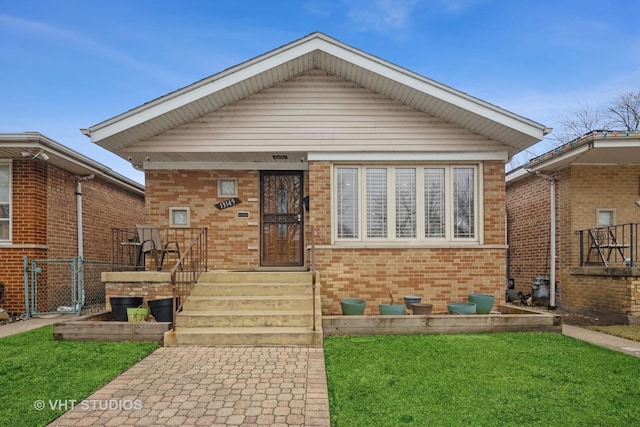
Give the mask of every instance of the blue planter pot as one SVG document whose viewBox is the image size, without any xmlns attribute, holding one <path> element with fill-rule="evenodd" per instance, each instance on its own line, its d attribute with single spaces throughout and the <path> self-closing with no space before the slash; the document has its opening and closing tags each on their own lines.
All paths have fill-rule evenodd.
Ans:
<svg viewBox="0 0 640 427">
<path fill-rule="evenodd" d="M 469 294 L 468 299 L 469 303 L 476 303 L 476 314 L 490 314 L 491 311 L 494 304 L 495 297 L 493 295 L 485 294 Z"/>
<path fill-rule="evenodd" d="M 341 300 L 341 306 L 343 315 L 362 315 L 364 312 L 366 303 L 363 299 L 346 298 Z"/>
<path fill-rule="evenodd" d="M 412 304 L 417 304 L 421 303 L 422 297 L 418 296 L 410 295 L 406 295 L 408 296 L 404 296 L 404 298 L 405 304 L 408 309 L 412 309 Z"/>
<path fill-rule="evenodd" d="M 395 304 L 379 304 L 379 310 L 381 315 L 404 315 L 406 306 L 405 305 Z"/>
<path fill-rule="evenodd" d="M 451 303 L 447 304 L 448 310 L 450 314 L 476 314 L 476 303 L 460 302 L 457 303 Z"/>
</svg>

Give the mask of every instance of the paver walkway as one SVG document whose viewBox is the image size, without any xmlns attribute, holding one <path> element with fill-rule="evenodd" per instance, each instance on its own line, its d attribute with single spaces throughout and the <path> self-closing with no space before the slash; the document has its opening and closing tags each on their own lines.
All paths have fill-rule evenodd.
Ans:
<svg viewBox="0 0 640 427">
<path fill-rule="evenodd" d="M 323 349 L 300 347 L 164 347 L 157 350 L 122 374 L 54 421 L 50 426 L 137 426 L 180 425 L 233 426 L 265 425 L 272 426 L 330 426 L 329 409 Z"/>
</svg>

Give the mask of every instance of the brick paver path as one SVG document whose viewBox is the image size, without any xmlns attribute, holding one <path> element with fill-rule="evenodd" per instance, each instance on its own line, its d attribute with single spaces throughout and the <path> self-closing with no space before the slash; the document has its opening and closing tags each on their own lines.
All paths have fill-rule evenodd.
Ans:
<svg viewBox="0 0 640 427">
<path fill-rule="evenodd" d="M 323 349 L 319 348 L 287 347 L 164 347 L 157 350 L 53 422 L 51 426 L 150 426 L 167 425 L 246 426 L 257 425 L 280 426 L 330 426 L 329 411 Z"/>
</svg>

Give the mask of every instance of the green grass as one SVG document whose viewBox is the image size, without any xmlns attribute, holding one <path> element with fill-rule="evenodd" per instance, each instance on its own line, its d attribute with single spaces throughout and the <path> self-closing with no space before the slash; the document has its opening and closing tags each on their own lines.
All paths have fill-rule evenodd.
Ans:
<svg viewBox="0 0 640 427">
<path fill-rule="evenodd" d="M 159 346 L 154 343 L 110 342 L 88 342 L 54 341 L 52 327 L 50 326 L 0 339 L 0 424 L 4 426 L 44 426 L 62 414 L 64 410 L 52 410 L 48 403 L 58 401 L 82 400 L 113 378 L 144 357 Z M 38 400 L 43 400 L 47 406 L 42 410 L 36 410 L 33 403 Z"/>
<path fill-rule="evenodd" d="M 347 337 L 327 337 L 324 343 L 332 426 L 522 426 L 622 426 L 637 425 L 640 414 L 640 359 L 588 344 L 559 334 L 545 333 L 500 333 L 494 334 L 426 335 Z"/>
</svg>

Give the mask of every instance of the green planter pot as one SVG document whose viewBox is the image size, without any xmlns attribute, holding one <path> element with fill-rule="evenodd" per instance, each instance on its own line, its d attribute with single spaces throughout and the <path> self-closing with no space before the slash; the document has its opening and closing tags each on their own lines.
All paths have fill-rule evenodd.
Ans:
<svg viewBox="0 0 640 427">
<path fill-rule="evenodd" d="M 364 315 L 365 306 L 366 302 L 361 299 L 350 298 L 346 298 L 341 300 L 341 306 L 343 315 Z"/>
<path fill-rule="evenodd" d="M 456 303 L 451 303 L 447 304 L 449 314 L 476 314 L 476 303 L 461 302 Z"/>
<path fill-rule="evenodd" d="M 379 311 L 381 315 L 404 315 L 406 307 L 403 303 L 402 305 L 398 304 L 379 304 Z"/>
<path fill-rule="evenodd" d="M 468 294 L 468 299 L 469 303 L 476 303 L 476 314 L 490 314 L 493 307 L 495 298 L 493 295 L 485 294 Z"/>
</svg>

